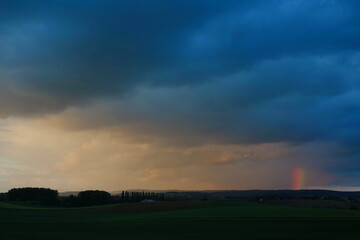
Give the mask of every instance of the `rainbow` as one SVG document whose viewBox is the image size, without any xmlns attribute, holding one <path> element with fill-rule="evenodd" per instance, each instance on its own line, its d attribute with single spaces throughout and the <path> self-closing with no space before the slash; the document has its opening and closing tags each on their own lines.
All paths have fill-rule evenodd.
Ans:
<svg viewBox="0 0 360 240">
<path fill-rule="evenodd" d="M 303 188 L 304 184 L 304 172 L 303 168 L 297 167 L 293 170 L 292 179 L 292 189 L 294 190 L 298 190 L 302 188 Z"/>
</svg>

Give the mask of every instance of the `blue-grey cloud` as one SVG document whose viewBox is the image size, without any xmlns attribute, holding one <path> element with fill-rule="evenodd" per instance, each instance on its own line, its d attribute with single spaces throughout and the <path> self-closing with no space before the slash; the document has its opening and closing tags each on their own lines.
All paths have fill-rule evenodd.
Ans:
<svg viewBox="0 0 360 240">
<path fill-rule="evenodd" d="M 357 169 L 356 160 L 359 155 L 358 147 L 360 143 L 360 80 L 360 2 L 355 0 L 342 1 L 338 0 L 228 1 L 72 1 L 25 1 L 16 0 L 0 2 L 0 117 L 40 115 L 62 112 L 71 107 L 78 109 L 77 116 L 67 116 L 73 120 L 78 118 L 81 124 L 73 123 L 76 128 L 91 128 L 111 126 L 126 126 L 134 133 L 160 136 L 170 143 L 169 135 L 176 136 L 177 142 L 237 144 L 284 143 L 299 145 L 316 142 L 335 143 L 339 150 L 334 152 L 328 166 L 331 171 L 347 171 L 353 168 Z"/>
<path fill-rule="evenodd" d="M 264 60 L 304 54 L 324 54 L 341 51 L 352 51 L 358 49 L 360 33 L 356 1 L 269 1 L 265 3 L 257 1 L 227 1 L 223 3 L 216 1 L 139 1 L 135 2 L 125 1 L 91 2 L 75 1 L 13 1 L 1 3 L 2 15 L 0 24 L 1 42 L 0 48 L 2 53 L 0 60 L 2 82 L 16 82 L 14 89 L 9 91 L 20 99 L 24 96 L 17 92 L 17 87 L 21 86 L 21 91 L 28 91 L 37 95 L 53 96 L 62 100 L 57 104 L 49 104 L 48 110 L 59 111 L 70 105 L 81 103 L 100 96 L 121 96 L 140 84 L 146 83 L 158 86 L 169 85 L 187 85 L 211 80 L 213 76 L 222 77 L 253 66 Z M 2 115 L 9 115 L 20 112 L 13 106 L 14 112 L 7 111 Z M 33 108 L 33 112 L 43 112 L 47 109 L 41 108 Z"/>
</svg>

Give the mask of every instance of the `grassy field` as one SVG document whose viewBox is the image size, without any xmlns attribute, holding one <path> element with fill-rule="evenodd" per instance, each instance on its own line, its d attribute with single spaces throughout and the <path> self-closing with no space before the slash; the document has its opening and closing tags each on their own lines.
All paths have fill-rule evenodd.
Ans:
<svg viewBox="0 0 360 240">
<path fill-rule="evenodd" d="M 0 240 L 21 239 L 115 239 L 164 239 L 168 240 L 177 239 L 293 239 L 360 239 L 360 211 L 354 210 L 327 209 L 323 208 L 302 208 L 275 206 L 246 202 L 236 201 L 224 202 L 201 202 L 185 205 L 183 210 L 182 204 L 152 203 L 138 203 L 122 204 L 94 207 L 66 209 L 46 208 L 37 208 L 0 203 Z"/>
</svg>

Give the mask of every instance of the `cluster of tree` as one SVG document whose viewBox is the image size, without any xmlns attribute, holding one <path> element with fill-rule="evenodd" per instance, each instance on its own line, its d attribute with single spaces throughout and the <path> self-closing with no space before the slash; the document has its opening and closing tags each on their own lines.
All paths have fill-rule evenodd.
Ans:
<svg viewBox="0 0 360 240">
<path fill-rule="evenodd" d="M 145 192 L 134 192 L 122 191 L 122 193 L 118 195 L 112 196 L 108 192 L 96 190 L 89 190 L 85 191 L 79 192 L 77 196 L 71 195 L 67 197 L 62 197 L 61 199 L 62 205 L 70 207 L 86 206 L 93 205 L 112 204 L 116 203 L 131 202 L 136 202 L 148 199 L 160 201 L 165 200 L 165 193 Z"/>
<path fill-rule="evenodd" d="M 11 201 L 28 201 L 30 202 L 44 204 L 49 205 L 53 205 L 57 203 L 58 201 L 58 191 L 47 188 L 37 188 L 28 187 L 24 188 L 14 188 L 10 190 L 6 193 L 6 200 Z"/>
<path fill-rule="evenodd" d="M 10 190 L 6 193 L 0 195 L 0 200 L 15 201 L 25 201 L 45 205 L 75 207 L 108 204 L 113 203 L 132 202 L 141 201 L 147 199 L 156 200 L 160 201 L 165 200 L 165 193 L 145 192 L 134 192 L 122 191 L 122 193 L 118 195 L 113 196 L 109 193 L 105 191 L 95 190 L 80 191 L 77 196 L 73 195 L 66 197 L 59 197 L 58 192 L 59 191 L 46 188 L 32 188 L 28 187 L 26 188 L 14 188 Z"/>
<path fill-rule="evenodd" d="M 62 198 L 63 205 L 68 206 L 83 206 L 98 205 L 107 204 L 112 202 L 112 198 L 111 194 L 105 191 L 95 190 L 89 190 L 85 191 L 79 192 L 77 196 L 71 195 L 67 197 Z"/>
<path fill-rule="evenodd" d="M 116 196 L 114 197 L 117 201 L 126 202 L 139 201 L 147 199 L 158 200 L 160 201 L 165 200 L 165 195 L 164 193 L 146 192 L 134 192 L 122 191 L 121 195 Z"/>
</svg>

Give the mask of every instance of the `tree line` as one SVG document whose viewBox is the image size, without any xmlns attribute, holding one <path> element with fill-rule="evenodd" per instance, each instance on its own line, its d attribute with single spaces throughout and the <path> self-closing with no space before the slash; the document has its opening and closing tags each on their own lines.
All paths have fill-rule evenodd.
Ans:
<svg viewBox="0 0 360 240">
<path fill-rule="evenodd" d="M 75 207 L 96 205 L 109 204 L 119 203 L 126 202 L 134 202 L 141 201 L 147 199 L 158 201 L 165 200 L 165 193 L 145 192 L 134 192 L 122 191 L 122 193 L 118 195 L 112 195 L 108 192 L 100 190 L 94 190 L 80 191 L 77 195 L 63 196 L 59 196 L 58 191 L 53 189 L 45 188 L 25 187 L 27 188 L 14 188 L 5 193 L 0 194 L 0 201 L 17 201 L 28 202 L 38 204 L 54 206 Z"/>
<path fill-rule="evenodd" d="M 58 191 L 47 188 L 37 188 L 27 187 L 25 188 L 14 188 L 10 190 L 6 193 L 6 200 L 11 201 L 32 201 L 30 202 L 45 204 L 50 205 L 58 201 Z"/>
</svg>

